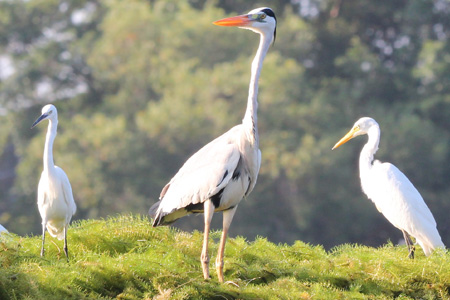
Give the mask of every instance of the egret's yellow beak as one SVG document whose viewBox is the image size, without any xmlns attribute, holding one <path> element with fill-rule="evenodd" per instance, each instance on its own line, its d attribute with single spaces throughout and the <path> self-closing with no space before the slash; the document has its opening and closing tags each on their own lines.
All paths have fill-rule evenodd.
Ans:
<svg viewBox="0 0 450 300">
<path fill-rule="evenodd" d="M 240 15 L 238 16 L 226 18 L 213 22 L 213 24 L 220 26 L 245 26 L 249 24 L 252 20 L 249 15 Z"/>
<path fill-rule="evenodd" d="M 353 138 L 355 134 L 356 133 L 360 130 L 359 127 L 353 127 L 349 132 L 336 143 L 332 149 L 333 150 L 339 147 L 347 142 Z"/>
</svg>

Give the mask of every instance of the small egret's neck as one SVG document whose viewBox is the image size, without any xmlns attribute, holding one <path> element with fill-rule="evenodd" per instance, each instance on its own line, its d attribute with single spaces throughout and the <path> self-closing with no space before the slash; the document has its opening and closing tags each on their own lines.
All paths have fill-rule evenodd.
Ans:
<svg viewBox="0 0 450 300">
<path fill-rule="evenodd" d="M 272 40 L 271 36 L 267 36 L 265 33 L 260 33 L 260 41 L 258 50 L 252 63 L 251 72 L 251 77 L 250 81 L 247 107 L 245 115 L 243 119 L 243 125 L 247 130 L 247 134 L 251 142 L 255 144 L 257 149 L 259 143 L 257 121 L 257 112 L 258 104 L 257 100 L 258 92 L 258 82 L 260 75 L 264 59 L 269 48 Z"/>
<path fill-rule="evenodd" d="M 380 139 L 380 129 L 378 124 L 371 126 L 367 134 L 368 136 L 368 142 L 364 146 L 360 154 L 360 173 L 362 174 L 371 169 L 374 158 L 374 154 L 377 152 Z"/>
<path fill-rule="evenodd" d="M 47 131 L 44 150 L 43 159 L 44 171 L 48 171 L 53 169 L 54 165 L 53 154 L 53 143 L 57 133 L 58 120 L 53 120 L 49 119 L 48 129 Z"/>
</svg>

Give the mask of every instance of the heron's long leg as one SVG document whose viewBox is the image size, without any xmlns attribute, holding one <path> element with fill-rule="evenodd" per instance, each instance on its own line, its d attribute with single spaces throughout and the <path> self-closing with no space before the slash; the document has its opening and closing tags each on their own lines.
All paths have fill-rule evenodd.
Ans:
<svg viewBox="0 0 450 300">
<path fill-rule="evenodd" d="M 233 219 L 237 206 L 235 206 L 235 207 L 229 210 L 223 212 L 223 230 L 221 238 L 217 256 L 216 259 L 216 270 L 219 282 L 223 283 L 223 269 L 224 261 L 223 263 L 225 245 L 229 228 Z"/>
<path fill-rule="evenodd" d="M 64 250 L 66 257 L 67 261 L 69 261 L 68 254 L 67 239 L 67 226 L 68 226 L 67 224 L 64 228 Z"/>
<path fill-rule="evenodd" d="M 205 221 L 204 235 L 203 246 L 201 256 L 200 258 L 202 266 L 203 271 L 204 279 L 209 279 L 209 264 L 208 245 L 209 235 L 210 225 L 214 211 L 214 206 L 211 200 L 208 200 L 204 202 L 204 223 Z"/>
<path fill-rule="evenodd" d="M 402 230 L 404 237 L 406 243 L 408 248 L 409 253 L 408 256 L 409 258 L 414 259 L 415 246 L 414 245 L 409 234 L 406 231 Z"/>
<path fill-rule="evenodd" d="M 42 240 L 41 253 L 41 257 L 45 256 L 44 255 L 45 249 L 44 251 L 45 238 L 46 222 L 43 221 L 42 224 Z"/>
</svg>

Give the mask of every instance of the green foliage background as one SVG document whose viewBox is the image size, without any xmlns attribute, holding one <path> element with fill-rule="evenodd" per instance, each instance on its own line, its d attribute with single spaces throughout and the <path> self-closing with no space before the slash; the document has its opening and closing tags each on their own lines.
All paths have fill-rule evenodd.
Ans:
<svg viewBox="0 0 450 300">
<path fill-rule="evenodd" d="M 270 6 L 276 11 L 278 20 L 277 39 L 265 60 L 260 83 L 259 112 L 262 159 L 261 171 L 255 191 L 239 206 L 230 234 L 249 237 L 267 236 L 270 241 L 293 243 L 296 239 L 328 247 L 349 242 L 380 246 L 390 239 L 396 244 L 402 234 L 386 221 L 360 190 L 357 164 L 359 151 L 365 139 L 360 138 L 333 152 L 331 148 L 359 117 L 371 116 L 379 122 L 383 134 L 377 158 L 395 163 L 421 192 L 437 221 L 444 243 L 450 244 L 450 110 L 449 2 L 442 0 L 387 0 L 309 1 L 309 10 L 294 1 L 142 1 L 106 1 L 0 0 L 0 101 L 1 115 L 0 146 L 0 223 L 17 234 L 40 233 L 40 219 L 35 202 L 37 186 L 41 170 L 45 125 L 29 130 L 43 105 L 52 102 L 58 107 L 60 120 L 54 151 L 55 161 L 70 177 L 78 209 L 75 219 L 100 218 L 120 212 L 145 213 L 157 199 L 161 189 L 188 157 L 206 143 L 241 121 L 245 110 L 251 61 L 258 44 L 258 36 L 248 31 L 212 26 L 212 21 L 260 6 Z M 202 217 L 189 217 L 175 224 L 185 230 L 202 229 Z M 221 217 L 216 215 L 213 225 L 220 229 Z"/>
</svg>

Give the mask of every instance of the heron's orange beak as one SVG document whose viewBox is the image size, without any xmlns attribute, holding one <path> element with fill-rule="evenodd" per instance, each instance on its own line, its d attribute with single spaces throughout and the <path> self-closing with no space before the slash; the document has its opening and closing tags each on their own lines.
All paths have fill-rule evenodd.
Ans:
<svg viewBox="0 0 450 300">
<path fill-rule="evenodd" d="M 252 19 L 247 15 L 240 15 L 238 16 L 226 18 L 213 22 L 213 24 L 220 26 L 244 26 L 248 25 L 251 21 Z"/>
<path fill-rule="evenodd" d="M 353 138 L 355 133 L 359 131 L 359 128 L 357 127 L 353 127 L 349 132 L 336 143 L 332 149 L 333 150 L 339 147 L 347 142 Z"/>
</svg>

